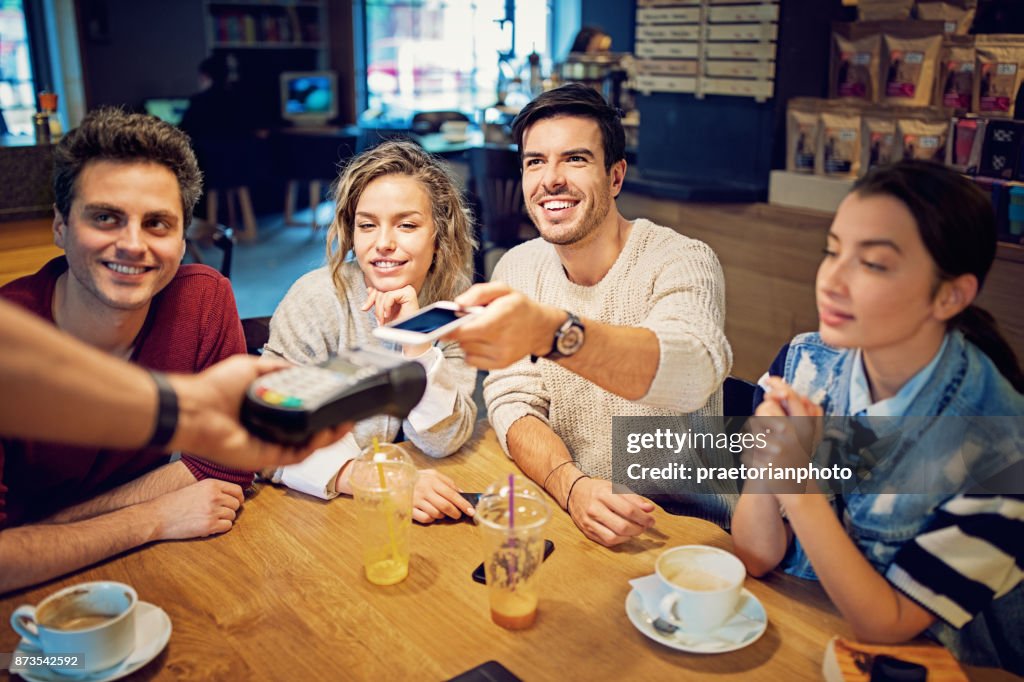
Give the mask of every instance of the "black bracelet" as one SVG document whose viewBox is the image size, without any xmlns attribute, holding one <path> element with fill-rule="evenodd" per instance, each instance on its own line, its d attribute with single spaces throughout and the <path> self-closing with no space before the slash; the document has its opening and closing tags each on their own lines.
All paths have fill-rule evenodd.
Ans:
<svg viewBox="0 0 1024 682">
<path fill-rule="evenodd" d="M 587 475 L 583 474 L 576 479 L 575 479 L 571 485 L 568 493 L 566 499 L 565 507 L 565 511 L 569 512 L 569 505 L 572 493 L 577 483 L 584 478 L 591 478 Z"/>
<path fill-rule="evenodd" d="M 547 491 L 547 484 L 554 473 L 556 471 L 563 466 L 574 463 L 573 459 L 570 459 L 555 466 L 549 473 L 544 480 L 542 484 L 542 488 Z"/>
<path fill-rule="evenodd" d="M 156 385 L 158 396 L 158 408 L 153 433 L 149 440 L 148 446 L 161 448 L 167 445 L 176 431 L 179 413 L 178 401 L 175 391 L 164 374 L 153 370 L 148 370 Z"/>
</svg>

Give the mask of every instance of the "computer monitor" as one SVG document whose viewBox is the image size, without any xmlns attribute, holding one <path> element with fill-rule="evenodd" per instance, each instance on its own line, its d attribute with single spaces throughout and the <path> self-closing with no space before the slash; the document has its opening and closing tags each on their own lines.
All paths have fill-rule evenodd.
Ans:
<svg viewBox="0 0 1024 682">
<path fill-rule="evenodd" d="M 175 126 L 179 124 L 185 112 L 189 106 L 189 98 L 154 98 L 144 100 L 144 108 L 147 113 Z"/>
<path fill-rule="evenodd" d="M 281 74 L 280 79 L 282 118 L 300 126 L 307 125 L 323 125 L 337 116 L 337 78 L 335 73 L 331 71 L 285 72 Z"/>
</svg>

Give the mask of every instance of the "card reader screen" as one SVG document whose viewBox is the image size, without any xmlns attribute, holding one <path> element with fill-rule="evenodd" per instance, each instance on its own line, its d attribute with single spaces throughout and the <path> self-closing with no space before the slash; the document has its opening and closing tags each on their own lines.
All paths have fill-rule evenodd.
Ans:
<svg viewBox="0 0 1024 682">
<path fill-rule="evenodd" d="M 393 328 L 401 330 L 423 333 L 428 333 L 440 328 L 460 318 L 455 311 L 439 308 L 435 308 L 428 311 L 415 315 L 409 319 L 394 325 Z"/>
</svg>

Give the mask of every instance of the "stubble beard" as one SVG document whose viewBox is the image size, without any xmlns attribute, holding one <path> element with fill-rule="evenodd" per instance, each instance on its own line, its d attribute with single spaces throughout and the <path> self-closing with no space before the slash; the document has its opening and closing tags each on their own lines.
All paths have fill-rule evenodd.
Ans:
<svg viewBox="0 0 1024 682">
<path fill-rule="evenodd" d="M 555 235 L 549 230 L 542 226 L 542 222 L 536 211 L 543 211 L 536 203 L 532 202 L 527 206 L 528 212 L 543 239 L 548 243 L 559 246 L 571 246 L 579 243 L 596 231 L 609 212 L 611 204 L 611 194 L 609 190 L 604 189 L 595 195 L 595 202 L 588 207 L 575 228 L 565 234 Z"/>
</svg>

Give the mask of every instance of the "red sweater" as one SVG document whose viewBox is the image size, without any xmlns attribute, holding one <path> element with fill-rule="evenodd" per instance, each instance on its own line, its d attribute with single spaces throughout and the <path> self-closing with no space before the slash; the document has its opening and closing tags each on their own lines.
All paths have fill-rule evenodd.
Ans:
<svg viewBox="0 0 1024 682">
<path fill-rule="evenodd" d="M 168 462 L 167 454 L 154 449 L 118 451 L 43 442 L 2 439 L 0 443 L 0 528 L 35 522 L 69 506 L 88 499 L 138 477 Z M 131 360 L 144 367 L 167 372 L 193 373 L 201 370 L 228 356 L 246 352 L 243 332 L 229 281 L 211 268 L 199 265 L 181 266 L 173 279 L 153 300 L 146 320 L 135 342 Z M 13 281 L 0 288 L 0 295 L 53 323 L 52 302 L 57 278 L 68 269 L 64 256 L 51 261 L 35 274 Z M 252 473 L 224 469 L 202 459 L 183 454 L 182 461 L 197 479 L 214 477 L 248 487 L 253 479 Z"/>
</svg>

